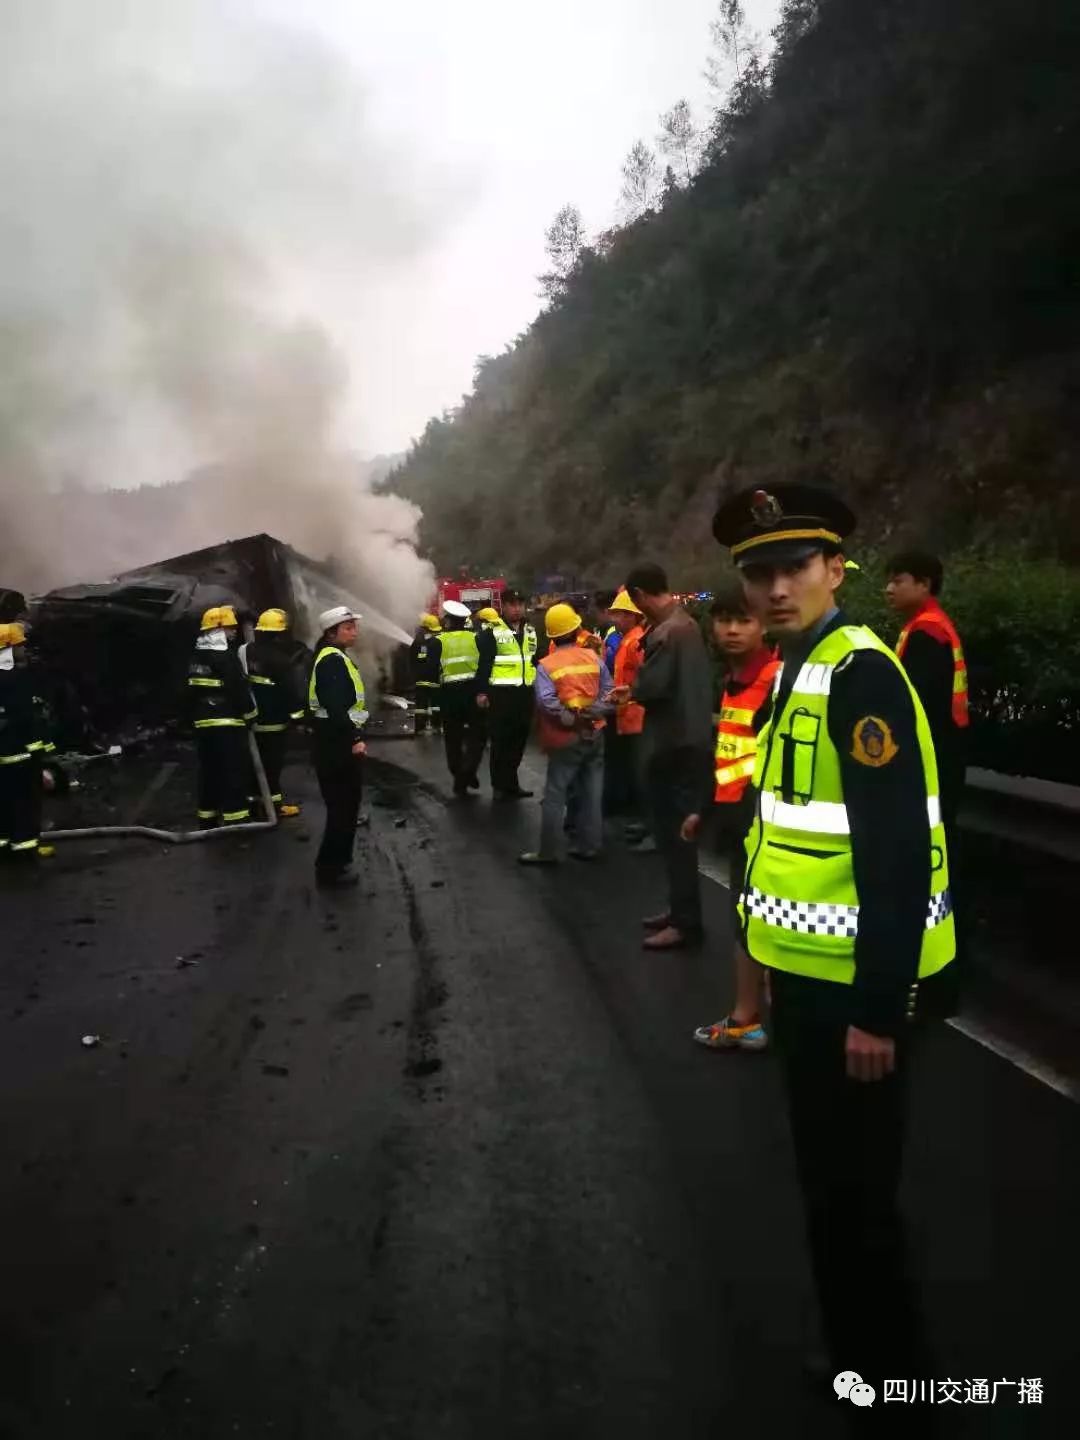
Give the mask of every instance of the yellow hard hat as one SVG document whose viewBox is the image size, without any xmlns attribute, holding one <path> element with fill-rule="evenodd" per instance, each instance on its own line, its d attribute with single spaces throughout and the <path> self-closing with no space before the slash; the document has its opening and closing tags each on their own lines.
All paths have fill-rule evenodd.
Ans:
<svg viewBox="0 0 1080 1440">
<path fill-rule="evenodd" d="M 500 623 L 501 617 L 497 611 L 492 607 L 488 606 L 480 609 L 475 612 L 474 618 L 485 622 L 496 623 Z"/>
<path fill-rule="evenodd" d="M 236 627 L 238 623 L 234 608 L 228 605 L 213 607 L 203 614 L 201 624 L 201 631 L 206 632 L 221 628 Z"/>
<path fill-rule="evenodd" d="M 552 639 L 562 638 L 579 630 L 582 624 L 581 618 L 571 605 L 561 602 L 550 607 L 547 611 L 545 617 L 545 626 L 547 635 Z"/>
<path fill-rule="evenodd" d="M 13 622 L 0 625 L 0 650 L 25 643 L 25 627 L 19 623 Z"/>
<path fill-rule="evenodd" d="M 287 612 L 279 608 L 271 608 L 261 613 L 256 624 L 256 631 L 263 632 L 283 633 L 287 631 L 289 623 L 289 618 Z"/>
<path fill-rule="evenodd" d="M 640 610 L 633 602 L 630 598 L 626 589 L 622 587 L 618 592 L 614 600 L 609 608 L 612 611 L 618 611 L 627 612 L 638 615 L 643 614 Z"/>
<path fill-rule="evenodd" d="M 441 623 L 439 619 L 436 615 L 426 612 L 420 616 L 420 623 L 422 627 L 430 631 L 435 632 L 441 631 Z"/>
</svg>

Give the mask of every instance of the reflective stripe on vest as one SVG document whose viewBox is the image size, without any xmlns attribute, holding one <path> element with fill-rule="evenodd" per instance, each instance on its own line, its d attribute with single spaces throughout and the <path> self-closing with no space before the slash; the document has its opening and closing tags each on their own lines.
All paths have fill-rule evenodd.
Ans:
<svg viewBox="0 0 1080 1440">
<path fill-rule="evenodd" d="M 10 765 L 27 761 L 32 760 L 32 755 L 26 751 L 9 755 L 0 755 L 0 766 Z"/>
<path fill-rule="evenodd" d="M 312 716 L 320 720 L 328 720 L 328 712 L 319 703 L 317 692 L 317 672 L 319 664 L 329 656 L 338 656 L 344 663 L 354 689 L 355 704 L 348 709 L 349 718 L 357 729 L 362 728 L 368 718 L 364 685 L 360 672 L 349 656 L 343 651 L 333 646 L 328 646 L 320 650 L 313 664 L 309 682 L 308 706 Z"/>
<path fill-rule="evenodd" d="M 759 791 L 754 821 L 747 839 L 747 872 L 739 907 L 747 951 L 763 965 L 823 980 L 852 984 L 860 900 L 853 866 L 849 817 L 844 798 L 840 757 L 828 733 L 829 692 L 836 666 L 857 650 L 874 650 L 888 657 L 902 676 L 912 699 L 926 790 L 926 841 L 930 870 L 925 927 L 918 966 L 920 978 L 936 973 L 956 956 L 946 840 L 941 818 L 936 759 L 926 715 L 896 656 L 870 630 L 845 626 L 823 637 L 800 672 L 782 715 L 772 717 L 759 736 L 754 782 Z"/>
<path fill-rule="evenodd" d="M 242 718 L 232 717 L 212 718 L 195 720 L 192 727 L 196 729 L 221 728 L 242 728 L 246 726 L 246 720 Z"/>
<path fill-rule="evenodd" d="M 586 710 L 595 703 L 600 695 L 601 663 L 599 656 L 591 650 L 574 645 L 562 645 L 553 653 L 543 658 L 539 668 L 545 671 L 554 683 L 556 695 L 562 705 L 572 711 Z M 580 732 L 563 725 L 541 708 L 538 713 L 539 736 L 544 749 L 551 749 L 569 745 L 580 737 Z M 604 728 L 604 719 L 598 719 L 591 723 L 594 730 Z"/>
<path fill-rule="evenodd" d="M 952 649 L 953 667 L 953 691 L 951 701 L 952 722 L 959 728 L 967 728 L 970 723 L 967 665 L 959 635 L 952 621 L 937 601 L 931 599 L 917 615 L 903 627 L 897 642 L 896 651 L 898 658 L 902 659 L 912 633 L 920 630 L 932 633 L 935 628 L 945 631 Z"/>
<path fill-rule="evenodd" d="M 754 719 L 766 703 L 780 666 L 779 659 L 773 658 L 765 662 L 752 680 L 737 690 L 724 690 L 717 730 L 714 769 L 715 784 L 714 801 L 719 804 L 733 804 L 740 801 L 753 774 L 758 741 L 754 729 Z"/>
<path fill-rule="evenodd" d="M 479 660 L 475 633 L 467 630 L 445 631 L 441 637 L 440 678 L 442 685 L 451 685 L 472 680 L 477 672 Z"/>
<path fill-rule="evenodd" d="M 200 688 L 224 688 L 224 683 L 221 679 L 212 677 L 189 676 L 187 682 L 189 686 Z"/>
<path fill-rule="evenodd" d="M 521 646 L 514 631 L 505 624 L 492 627 L 496 645 L 496 653 L 491 672 L 490 685 L 496 686 L 520 687 L 526 685 L 531 686 L 535 678 L 535 657 L 537 649 L 537 636 L 534 628 L 527 623 L 524 628 Z"/>
</svg>

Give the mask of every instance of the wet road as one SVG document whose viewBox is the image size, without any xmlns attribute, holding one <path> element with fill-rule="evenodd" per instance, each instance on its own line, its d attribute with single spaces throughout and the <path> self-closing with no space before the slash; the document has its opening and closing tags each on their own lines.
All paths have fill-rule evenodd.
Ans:
<svg viewBox="0 0 1080 1440">
<path fill-rule="evenodd" d="M 381 799 L 360 839 L 361 890 L 325 897 L 310 884 L 318 805 L 276 835 L 171 851 L 138 842 L 70 845 L 34 883 L 0 883 L 0 1147 L 0 1434 L 11 1437 L 389 1437 L 701 1437 L 748 1425 L 767 1434 L 835 1434 L 855 1413 L 818 1408 L 800 1386 L 800 1357 L 812 1333 L 808 1278 L 779 1086 L 771 1057 L 710 1055 L 689 1042 L 692 1026 L 722 1013 L 729 959 L 723 940 L 696 956 L 654 957 L 639 950 L 638 918 L 660 899 L 658 861 L 617 852 L 602 866 L 523 872 L 513 857 L 535 835 L 536 808 L 448 804 L 435 743 L 384 744 Z M 1074 1374 L 1080 1160 L 1078 1108 L 954 1031 L 928 1037 L 916 1088 L 906 1196 L 943 1378 L 1044 1379 L 1044 1403 L 939 1408 L 941 1434 L 1069 1434 L 1079 1418 Z M 708 884 L 712 934 L 724 935 L 724 894 Z"/>
</svg>

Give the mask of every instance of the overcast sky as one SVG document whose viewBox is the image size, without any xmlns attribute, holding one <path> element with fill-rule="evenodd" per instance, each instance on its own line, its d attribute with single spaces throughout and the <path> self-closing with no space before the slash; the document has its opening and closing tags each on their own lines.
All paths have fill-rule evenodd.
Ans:
<svg viewBox="0 0 1080 1440">
<path fill-rule="evenodd" d="M 412 255 L 354 308 L 344 299 L 341 325 L 352 334 L 356 444 L 368 453 L 403 449 L 430 417 L 457 403 L 468 388 L 476 355 L 499 351 L 527 325 L 539 307 L 535 277 L 544 267 L 543 232 L 558 208 L 568 202 L 579 204 L 591 232 L 615 220 L 622 158 L 637 136 L 652 140 L 659 112 L 684 95 L 703 113 L 707 94 L 703 76 L 714 0 L 376 0 L 257 0 L 264 10 L 293 24 L 316 27 L 350 58 L 368 88 L 369 117 L 401 155 L 402 181 L 436 191 L 443 220 L 420 255 Z M 764 34 L 774 22 L 779 0 L 747 0 L 747 14 Z"/>
</svg>

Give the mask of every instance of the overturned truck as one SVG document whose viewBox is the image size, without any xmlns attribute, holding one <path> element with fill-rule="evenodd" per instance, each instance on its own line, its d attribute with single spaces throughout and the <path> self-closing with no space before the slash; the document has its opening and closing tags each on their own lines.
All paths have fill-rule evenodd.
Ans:
<svg viewBox="0 0 1080 1440">
<path fill-rule="evenodd" d="M 226 542 L 124 572 L 108 583 L 75 585 L 55 590 L 30 602 L 31 646 L 62 748 L 77 749 L 108 740 L 123 742 L 173 727 L 182 716 L 187 666 L 204 610 L 219 604 L 233 604 L 243 627 L 251 627 L 260 611 L 277 605 L 292 616 L 298 652 L 317 640 L 317 614 L 342 599 L 342 588 L 330 570 L 267 534 Z M 407 684 L 407 665 L 400 646 L 367 646 L 359 660 L 372 691 L 399 691 Z M 372 719 L 376 729 L 387 726 L 387 718 L 377 712 Z M 347 596 L 363 611 L 363 602 Z"/>
</svg>

